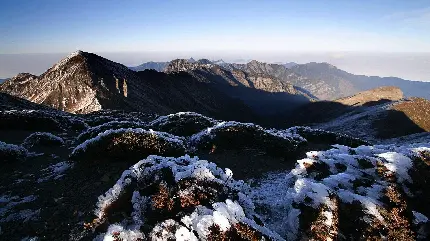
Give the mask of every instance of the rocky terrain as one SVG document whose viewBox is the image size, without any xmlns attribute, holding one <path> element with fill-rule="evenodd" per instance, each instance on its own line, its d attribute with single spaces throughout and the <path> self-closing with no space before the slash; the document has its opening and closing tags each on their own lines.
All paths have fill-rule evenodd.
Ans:
<svg viewBox="0 0 430 241">
<path fill-rule="evenodd" d="M 162 116 L 135 112 L 113 111 L 101 111 L 88 114 L 72 114 L 56 110 L 3 94 L 4 103 L 0 112 L 0 154 L 5 170 L 0 177 L 0 227 L 2 239 L 11 240 L 296 240 L 358 239 L 364 237 L 380 240 L 426 240 L 428 236 L 430 208 L 423 203 L 430 195 L 425 188 L 429 174 L 430 147 L 428 139 L 416 138 L 402 144 L 372 145 L 367 141 L 336 133 L 307 127 L 294 127 L 286 129 L 268 129 L 254 124 L 219 120 L 191 112 L 184 112 Z"/>
</svg>

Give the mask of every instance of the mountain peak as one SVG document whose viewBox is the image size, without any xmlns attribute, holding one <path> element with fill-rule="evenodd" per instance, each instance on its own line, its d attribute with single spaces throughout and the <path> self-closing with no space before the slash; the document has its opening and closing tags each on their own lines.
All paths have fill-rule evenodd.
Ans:
<svg viewBox="0 0 430 241">
<path fill-rule="evenodd" d="M 249 64 L 253 65 L 260 64 L 262 63 L 256 60 L 251 60 L 248 64 Z"/>
<path fill-rule="evenodd" d="M 77 55 L 81 55 L 84 54 L 84 51 L 80 50 L 77 50 L 69 54 L 69 56 L 73 56 L 72 57 Z"/>
<path fill-rule="evenodd" d="M 77 58 L 78 57 L 84 57 L 87 53 L 80 50 L 78 50 L 71 53 L 61 60 L 56 64 L 52 67 L 52 70 L 54 70 L 66 65 L 73 59 Z"/>
</svg>

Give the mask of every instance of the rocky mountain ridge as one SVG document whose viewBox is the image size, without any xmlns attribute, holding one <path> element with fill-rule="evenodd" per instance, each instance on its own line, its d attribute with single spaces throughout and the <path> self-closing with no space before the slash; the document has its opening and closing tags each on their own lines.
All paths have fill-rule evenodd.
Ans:
<svg viewBox="0 0 430 241">
<path fill-rule="evenodd" d="M 404 92 L 406 97 L 413 97 L 413 96 L 430 99 L 430 84 L 425 82 L 411 81 L 393 77 L 381 77 L 375 76 L 355 75 L 342 70 L 328 63 L 320 63 L 312 62 L 304 64 L 299 64 L 292 62 L 284 64 L 280 63 L 272 64 L 262 63 L 252 59 L 245 64 L 227 63 L 223 61 L 218 63 L 211 61 L 212 64 L 215 64 L 230 71 L 234 69 L 239 69 L 251 74 L 262 73 L 269 75 L 293 85 L 302 92 L 306 92 L 308 96 L 322 100 L 332 100 L 353 95 L 361 91 L 369 90 L 375 88 L 385 86 L 397 86 Z M 162 65 L 167 66 L 170 62 L 163 62 Z M 163 71 L 165 69 L 157 68 L 158 71 Z"/>
<path fill-rule="evenodd" d="M 157 72 L 148 70 L 135 72 L 124 66 L 93 54 L 79 51 L 68 56 L 55 65 L 40 76 L 36 76 L 29 74 L 20 74 L 0 86 L 0 91 L 9 94 L 58 109 L 73 113 L 87 113 L 104 109 L 122 109 L 132 111 L 154 112 L 161 114 L 177 111 L 193 110 L 212 115 L 228 117 L 231 113 L 238 119 L 238 113 L 242 112 L 246 116 L 268 114 L 282 112 L 309 101 L 309 97 L 304 93 L 288 83 L 265 73 L 250 73 L 237 69 L 230 71 L 204 58 L 193 62 L 183 59 L 174 60 L 167 65 L 164 72 Z"/>
<path fill-rule="evenodd" d="M 94 54 L 79 51 L 69 55 L 40 76 L 36 76 L 29 74 L 20 74 L 0 85 L 0 91 L 6 93 L 57 109 L 73 113 L 87 113 L 104 109 L 119 109 L 131 111 L 139 111 L 162 114 L 177 111 L 194 110 L 213 115 L 220 115 L 226 117 L 231 114 L 240 118 L 236 113 L 243 112 L 246 117 L 253 115 L 247 106 L 240 102 L 229 97 L 190 75 L 184 74 L 168 74 L 148 71 L 140 72 L 135 72 L 123 65 L 111 61 Z"/>
</svg>

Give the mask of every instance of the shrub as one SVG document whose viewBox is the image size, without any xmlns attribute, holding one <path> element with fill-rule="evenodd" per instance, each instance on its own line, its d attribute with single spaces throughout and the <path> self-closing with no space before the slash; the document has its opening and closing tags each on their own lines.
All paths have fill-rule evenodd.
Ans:
<svg viewBox="0 0 430 241">
<path fill-rule="evenodd" d="M 96 240 L 102 240 L 108 238 L 127 239 L 131 237 L 152 240 L 156 238 L 164 240 L 210 240 L 216 237 L 224 237 L 224 240 L 241 240 L 270 239 L 280 239 L 280 237 L 263 226 L 256 223 L 257 217 L 252 203 L 246 195 L 250 188 L 242 181 L 235 181 L 230 170 L 224 171 L 212 163 L 187 156 L 176 158 L 168 158 L 157 156 L 151 156 L 133 165 L 129 170 L 125 171 L 115 185 L 103 195 L 99 199 L 95 213 L 96 217 L 91 223 L 86 224 L 87 229 L 96 230 L 103 230 L 104 224 L 111 224 L 104 233 L 100 234 Z"/>
<path fill-rule="evenodd" d="M 124 158 L 128 160 L 138 160 L 152 154 L 171 156 L 176 156 L 183 155 L 185 152 L 184 139 L 166 133 L 160 132 L 149 131 L 139 128 L 134 129 L 128 128 L 129 129 L 108 130 L 91 139 L 85 141 L 74 149 L 71 154 L 71 158 L 77 160 L 85 160 L 92 159 L 99 160 L 103 158 L 106 159 L 119 159 Z"/>
<path fill-rule="evenodd" d="M 50 133 L 44 132 L 38 132 L 34 133 L 29 136 L 24 140 L 22 145 L 28 148 L 32 147 L 36 145 L 49 146 L 59 146 L 64 145 L 64 140 L 60 137 L 54 135 Z"/>
<path fill-rule="evenodd" d="M 268 155 L 279 156 L 288 155 L 296 151 L 300 141 L 284 132 L 273 130 L 266 130 L 260 126 L 249 123 L 241 123 L 232 121 L 230 122 L 222 122 L 211 128 L 209 128 L 190 137 L 190 145 L 195 150 L 216 148 L 217 149 L 234 149 L 251 148 L 265 151 Z"/>
<path fill-rule="evenodd" d="M 193 112 L 180 112 L 178 113 L 160 117 L 149 123 L 149 128 L 156 130 L 170 133 L 175 135 L 182 136 L 190 136 L 201 131 L 218 123 L 216 120 L 207 117 Z"/>
<path fill-rule="evenodd" d="M 111 130 L 123 128 L 139 128 L 145 126 L 145 124 L 141 122 L 123 121 L 111 121 L 100 125 L 89 128 L 83 132 L 78 136 L 76 140 L 76 144 L 80 144 L 85 141 L 92 138 L 96 137 L 98 134 L 108 130 Z"/>
<path fill-rule="evenodd" d="M 17 145 L 9 144 L 0 141 L 0 160 L 3 162 L 11 162 L 23 160 L 27 157 L 29 151 L 25 148 Z"/>
<path fill-rule="evenodd" d="M 309 142 L 327 144 L 336 144 L 348 146 L 353 147 L 357 147 L 361 145 L 370 145 L 370 143 L 366 141 L 356 138 L 343 134 L 327 131 L 319 129 L 313 129 L 309 127 L 304 127 L 299 126 L 288 129 L 288 131 L 299 135 L 306 139 Z"/>
</svg>

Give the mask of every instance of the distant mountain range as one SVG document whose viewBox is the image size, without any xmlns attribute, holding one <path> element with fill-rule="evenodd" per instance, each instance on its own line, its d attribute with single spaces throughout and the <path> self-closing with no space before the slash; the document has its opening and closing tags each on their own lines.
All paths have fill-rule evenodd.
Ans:
<svg viewBox="0 0 430 241">
<path fill-rule="evenodd" d="M 305 64 L 298 64 L 293 62 L 272 64 L 264 63 L 253 60 L 245 64 L 227 63 L 223 61 L 210 62 L 214 65 L 218 65 L 223 68 L 231 71 L 237 69 L 244 71 L 251 74 L 264 74 L 273 76 L 284 82 L 288 82 L 309 95 L 320 100 L 333 100 L 352 95 L 358 92 L 384 86 L 397 86 L 403 91 L 406 97 L 420 97 L 430 99 L 430 83 L 426 82 L 412 81 L 394 77 L 381 77 L 375 76 L 355 75 L 339 69 L 328 63 L 319 63 L 313 62 Z M 154 69 L 158 71 L 164 71 L 170 62 L 149 62 L 138 66 L 130 68 L 136 71 L 140 71 L 146 69 Z"/>
<path fill-rule="evenodd" d="M 337 101 L 331 102 L 350 106 L 353 99 L 338 99 L 381 86 L 397 86 L 402 95 L 430 98 L 430 83 L 409 81 L 396 78 L 385 78 L 354 75 L 341 70 L 327 63 L 288 64 L 270 64 L 253 60 L 245 64 L 227 63 L 222 60 L 212 61 L 205 59 L 178 59 L 167 62 L 150 62 L 130 68 L 91 53 L 78 51 L 68 56 L 39 76 L 26 73 L 21 73 L 0 85 L 0 91 L 8 94 L 72 113 L 87 113 L 104 109 L 119 109 L 164 114 L 182 111 L 194 111 L 219 118 L 241 120 L 266 120 L 269 124 L 275 120 L 279 123 L 293 123 L 308 105 L 318 106 L 319 101 Z M 326 120 L 331 113 L 330 108 L 323 115 Z M 313 107 L 311 117 L 320 110 Z M 395 97 L 397 92 L 390 88 L 383 93 L 393 91 Z M 357 100 L 361 104 L 370 102 Z"/>
<path fill-rule="evenodd" d="M 87 113 L 104 109 L 118 109 L 164 114 L 180 111 L 197 111 L 215 116 L 222 116 L 226 118 L 238 119 L 251 118 L 252 112 L 249 108 L 241 102 L 226 95 L 186 73 L 175 73 L 169 74 L 153 71 L 135 72 L 123 65 L 111 61 L 91 53 L 79 51 L 68 56 L 39 76 L 28 74 L 20 74 L 0 85 L 0 91 L 41 104 L 72 113 Z"/>
</svg>

